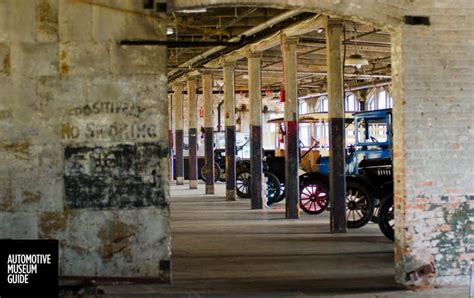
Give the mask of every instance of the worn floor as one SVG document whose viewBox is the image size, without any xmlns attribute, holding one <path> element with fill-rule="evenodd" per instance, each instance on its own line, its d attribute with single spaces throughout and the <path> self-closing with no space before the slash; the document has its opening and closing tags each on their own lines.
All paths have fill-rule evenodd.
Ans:
<svg viewBox="0 0 474 298">
<path fill-rule="evenodd" d="M 189 190 L 187 185 L 171 187 L 172 236 L 172 261 L 173 283 L 169 285 L 155 284 L 101 286 L 106 295 L 127 297 L 134 296 L 161 297 L 298 297 L 321 296 L 370 297 L 468 297 L 467 289 L 438 289 L 414 292 L 401 289 L 393 280 L 393 243 L 386 239 L 375 224 L 369 224 L 361 229 L 351 230 L 346 234 L 329 234 L 328 212 L 312 216 L 303 213 L 300 220 L 285 220 L 284 215 L 284 203 L 265 210 L 251 210 L 248 198 L 229 203 L 224 200 L 224 184 L 216 185 L 216 195 L 210 196 L 203 195 L 205 186 L 201 183 L 198 190 Z"/>
</svg>

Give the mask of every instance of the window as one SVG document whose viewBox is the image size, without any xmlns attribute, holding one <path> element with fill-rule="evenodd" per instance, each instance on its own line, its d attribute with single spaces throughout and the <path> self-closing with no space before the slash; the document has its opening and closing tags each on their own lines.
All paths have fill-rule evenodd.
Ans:
<svg viewBox="0 0 474 298">
<path fill-rule="evenodd" d="M 311 140 L 310 128 L 310 124 L 308 123 L 301 123 L 299 126 L 299 139 L 304 145 L 304 147 L 308 147 L 311 146 L 310 140 Z M 309 108 L 307 102 L 305 101 L 300 101 L 299 104 L 299 115 L 306 114 L 309 112 Z"/>
<path fill-rule="evenodd" d="M 386 88 L 375 88 L 369 93 L 367 105 L 367 110 L 376 110 L 392 108 L 393 104 L 393 102 L 392 98 Z"/>
<path fill-rule="evenodd" d="M 354 93 L 350 92 L 348 92 L 347 94 L 346 92 L 345 105 L 345 111 L 348 112 L 354 112 L 359 111 L 359 102 L 356 97 Z M 315 111 L 318 112 L 328 112 L 328 99 L 325 95 L 317 100 Z"/>
<path fill-rule="evenodd" d="M 301 100 L 299 103 L 299 113 L 300 115 L 305 114 L 307 114 L 309 112 L 309 108 L 307 102 L 305 100 Z"/>
<path fill-rule="evenodd" d="M 386 143 L 388 139 L 387 134 L 387 127 L 385 119 L 381 118 L 382 119 L 359 119 L 357 126 L 358 132 L 357 136 L 357 140 L 359 144 L 372 144 L 376 145 L 380 143 Z"/>
<path fill-rule="evenodd" d="M 317 100 L 315 111 L 318 112 L 328 112 L 328 98 L 325 96 L 321 97 Z"/>
<path fill-rule="evenodd" d="M 350 92 L 348 92 L 347 94 L 346 92 L 345 105 L 345 111 L 348 112 L 355 112 L 359 111 L 359 102 L 357 99 L 357 98 L 354 93 Z"/>
</svg>

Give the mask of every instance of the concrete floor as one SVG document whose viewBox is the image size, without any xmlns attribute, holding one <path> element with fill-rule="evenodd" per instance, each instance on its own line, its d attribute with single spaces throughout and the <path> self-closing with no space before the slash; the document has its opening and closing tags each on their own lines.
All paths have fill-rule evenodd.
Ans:
<svg viewBox="0 0 474 298">
<path fill-rule="evenodd" d="M 346 234 L 329 234 L 329 212 L 313 216 L 302 213 L 299 220 L 284 220 L 284 202 L 265 210 L 250 210 L 250 201 L 246 199 L 228 203 L 224 199 L 225 184 L 216 184 L 216 195 L 204 195 L 204 185 L 200 184 L 198 190 L 189 190 L 187 185 L 171 187 L 172 240 L 172 263 L 173 281 L 171 285 L 145 284 L 101 286 L 106 295 L 129 297 L 134 296 L 163 297 L 298 297 L 321 296 L 370 297 L 468 297 L 467 289 L 437 289 L 416 292 L 404 290 L 393 281 L 393 244 L 382 235 L 376 224 L 369 224 L 361 229 L 351 230 Z"/>
</svg>

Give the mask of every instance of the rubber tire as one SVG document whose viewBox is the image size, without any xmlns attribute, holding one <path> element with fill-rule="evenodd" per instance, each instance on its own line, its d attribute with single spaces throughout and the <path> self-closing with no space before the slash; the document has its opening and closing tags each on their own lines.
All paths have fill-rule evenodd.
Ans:
<svg viewBox="0 0 474 298">
<path fill-rule="evenodd" d="M 269 206 L 274 203 L 279 202 L 279 200 L 278 200 L 281 195 L 280 181 L 279 180 L 274 174 L 265 171 L 264 174 L 266 186 L 266 193 L 265 193 L 267 205 Z"/>
<path fill-rule="evenodd" d="M 329 204 L 329 189 L 327 185 L 323 182 L 316 179 L 312 179 L 314 180 L 304 181 L 300 189 L 300 193 L 299 204 L 300 208 L 307 214 L 319 214 L 326 210 Z M 316 185 L 316 192 L 317 190 L 326 195 L 321 197 L 321 201 L 318 203 L 314 201 L 309 198 L 303 203 L 303 194 L 310 194 L 311 196 L 314 186 L 311 190 L 311 192 L 305 192 L 306 188 L 312 185 Z M 320 209 L 316 209 L 312 210 L 311 208 L 307 208 L 308 202 L 314 203 L 316 207 L 316 205 L 320 207 Z"/>
<path fill-rule="evenodd" d="M 220 172 L 220 174 L 217 178 L 216 181 L 225 182 L 226 180 L 226 176 L 225 174 L 227 173 L 223 172 Z"/>
<path fill-rule="evenodd" d="M 251 197 L 250 192 L 250 181 L 251 177 L 250 172 L 249 170 L 241 170 L 236 173 L 236 191 L 237 195 L 241 198 L 249 198 Z M 242 187 L 240 189 L 239 186 L 239 182 Z"/>
<path fill-rule="evenodd" d="M 393 194 L 389 194 L 383 199 L 380 207 L 379 216 L 379 227 L 383 234 L 389 239 L 393 241 L 394 241 L 394 230 L 392 226 L 390 225 L 390 221 L 393 220 L 394 216 L 394 209 L 393 211 L 394 205 L 393 198 Z"/>
<path fill-rule="evenodd" d="M 214 163 L 215 181 L 216 182 L 218 181 L 221 175 L 221 171 L 220 166 L 216 163 Z M 205 183 L 206 182 L 205 169 L 206 168 L 205 165 L 203 165 L 200 170 L 201 176 L 201 181 L 202 179 Z"/>
<path fill-rule="evenodd" d="M 367 224 L 370 220 L 373 214 L 374 210 L 374 200 L 371 192 L 367 190 L 367 189 L 364 185 L 351 181 L 347 181 L 346 186 L 346 213 L 347 227 L 351 229 L 359 228 Z M 355 190 L 362 194 L 366 199 L 367 205 L 366 203 L 367 208 L 362 211 L 363 215 L 360 219 L 354 220 L 350 220 L 350 215 L 348 215 L 349 210 L 348 206 L 350 202 L 348 199 L 350 190 L 351 191 Z M 355 210 L 361 210 L 360 208 Z"/>
<path fill-rule="evenodd" d="M 276 201 L 276 202 L 274 203 L 279 202 L 286 198 L 286 194 L 285 185 L 283 182 L 280 182 L 280 195 Z"/>
</svg>

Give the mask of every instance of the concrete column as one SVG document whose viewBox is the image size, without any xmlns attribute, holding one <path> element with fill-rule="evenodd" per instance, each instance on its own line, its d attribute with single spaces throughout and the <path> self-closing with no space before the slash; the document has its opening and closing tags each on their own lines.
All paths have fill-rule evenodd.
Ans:
<svg viewBox="0 0 474 298">
<path fill-rule="evenodd" d="M 182 95 L 183 88 L 183 84 L 180 82 L 173 84 L 174 98 L 174 107 L 175 129 L 175 137 L 176 173 L 176 185 L 184 185 L 184 169 L 183 146 L 183 93 Z"/>
<path fill-rule="evenodd" d="M 204 118 L 205 140 L 205 155 L 206 177 L 206 181 L 205 194 L 215 194 L 214 185 L 214 178 L 216 173 L 214 173 L 214 149 L 213 142 L 214 144 L 213 135 L 213 104 L 212 81 L 213 81 L 211 72 L 203 72 L 202 77 L 202 83 L 204 102 Z"/>
<path fill-rule="evenodd" d="M 248 72 L 250 113 L 250 130 L 251 170 L 250 168 L 252 178 L 250 182 L 251 206 L 252 209 L 262 209 L 265 202 L 265 194 L 263 193 L 262 182 L 263 169 L 262 164 L 262 109 L 261 86 L 261 53 L 251 53 L 248 58 Z"/>
<path fill-rule="evenodd" d="M 168 95 L 168 116 L 169 114 L 168 123 L 168 145 L 169 165 L 170 169 L 169 173 L 169 177 L 170 181 L 173 180 L 174 168 L 173 156 L 174 150 L 174 145 L 173 138 L 174 140 L 173 131 L 173 104 L 172 95 Z"/>
<path fill-rule="evenodd" d="M 235 88 L 234 90 L 235 80 L 234 74 L 235 68 L 235 63 L 233 62 L 225 61 L 223 66 L 224 80 L 224 103 L 225 125 L 225 143 L 226 163 L 226 167 L 225 171 L 226 175 L 226 200 L 233 201 L 231 200 L 236 200 L 236 194 L 235 190 L 236 180 L 235 160 L 236 150 L 235 106 Z"/>
<path fill-rule="evenodd" d="M 187 82 L 188 106 L 188 110 L 189 114 L 188 117 L 189 124 L 188 133 L 189 155 L 189 172 L 189 189 L 197 189 L 197 170 L 198 166 L 197 159 L 197 109 L 196 86 L 196 80 L 193 78 L 189 78 Z"/>
<path fill-rule="evenodd" d="M 330 228 L 332 233 L 345 233 L 347 228 L 346 216 L 345 212 L 346 202 L 345 167 L 345 149 L 344 118 L 344 95 L 343 70 L 341 54 L 342 20 L 338 19 L 328 19 L 326 34 L 327 54 L 328 80 L 328 98 L 329 120 L 329 127 L 330 183 L 330 202 L 331 206 L 330 219 Z"/>
<path fill-rule="evenodd" d="M 285 124 L 286 128 L 285 147 L 285 179 L 286 201 L 286 218 L 291 219 L 295 219 L 299 218 L 299 184 L 298 169 L 299 165 L 298 136 L 298 105 L 297 92 L 298 88 L 297 83 L 297 57 L 296 52 L 297 38 L 284 37 L 283 43 L 284 43 L 283 57 L 284 67 L 285 97 Z"/>
<path fill-rule="evenodd" d="M 0 144 L 0 239 L 57 239 L 60 244 L 58 248 L 57 268 L 62 276 L 74 277 L 78 285 L 85 285 L 84 281 L 99 278 L 113 281 L 150 279 L 156 282 L 171 283 L 171 248 L 168 167 L 168 114 L 167 51 L 166 46 L 133 47 L 120 45 L 120 39 L 166 39 L 166 15 L 150 12 L 149 17 L 143 17 L 143 6 L 134 0 L 115 1 L 112 9 L 100 8 L 90 2 L 48 1 L 0 1 L 0 103 L 1 107 Z M 58 296 L 50 287 L 40 293 L 45 297 Z M 32 251 L 39 252 L 39 247 L 31 246 Z M 101 26 L 106 19 L 109 26 Z M 47 273 L 42 268 L 40 274 Z"/>
</svg>

